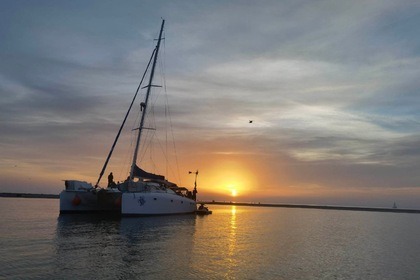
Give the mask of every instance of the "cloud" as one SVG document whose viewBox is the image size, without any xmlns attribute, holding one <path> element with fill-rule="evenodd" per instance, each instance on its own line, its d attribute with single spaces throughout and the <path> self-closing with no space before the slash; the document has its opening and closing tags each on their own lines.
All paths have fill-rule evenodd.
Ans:
<svg viewBox="0 0 420 280">
<path fill-rule="evenodd" d="M 16 163 L 24 173 L 37 172 L 37 187 L 47 186 L 53 191 L 58 177 L 81 177 L 94 181 L 134 93 L 152 50 L 162 15 L 166 20 L 165 36 L 155 83 L 164 87 L 155 92 L 160 98 L 153 109 L 155 125 L 160 127 L 166 101 L 170 104 L 171 125 L 185 162 L 182 167 L 199 166 L 213 168 L 220 161 L 237 162 L 228 166 L 238 166 L 253 172 L 254 178 L 248 180 L 259 182 L 278 197 L 306 195 L 308 199 L 321 196 L 338 199 L 349 189 L 362 191 L 384 189 L 416 189 L 418 180 L 419 116 L 418 88 L 419 40 L 417 34 L 419 4 L 415 1 L 363 1 L 349 2 L 323 1 L 249 1 L 175 2 L 162 1 L 113 3 L 73 1 L 69 3 L 39 1 L 35 4 L 3 1 L 0 6 L 0 34 L 3 39 L 0 49 L 0 93 L 1 165 L 6 167 L 1 176 L 10 184 Z M 136 128 L 135 115 L 130 119 L 113 165 L 113 170 L 121 169 L 132 144 L 132 128 Z"/>
</svg>

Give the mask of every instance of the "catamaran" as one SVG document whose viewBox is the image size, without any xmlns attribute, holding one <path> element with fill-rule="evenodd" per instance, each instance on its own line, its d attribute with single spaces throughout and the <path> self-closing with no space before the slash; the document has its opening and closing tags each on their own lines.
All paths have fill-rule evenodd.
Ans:
<svg viewBox="0 0 420 280">
<path fill-rule="evenodd" d="M 165 20 L 162 21 L 158 39 L 140 83 L 116 137 L 95 186 L 86 182 L 74 180 L 65 180 L 65 188 L 60 194 L 60 213 L 110 211 L 119 212 L 123 215 L 159 215 L 193 213 L 196 211 L 196 201 L 195 201 L 197 190 L 195 185 L 193 192 L 183 187 L 179 187 L 174 183 L 167 180 L 161 175 L 150 173 L 137 166 L 137 159 L 142 138 L 142 132 L 146 129 L 145 124 L 146 115 L 148 108 L 150 96 L 152 92 L 154 73 L 161 43 Z M 152 66 L 150 71 L 148 84 L 145 86 L 146 92 L 144 101 L 140 103 L 141 111 L 141 116 L 139 126 L 137 130 L 137 138 L 129 175 L 124 182 L 109 184 L 108 188 L 100 188 L 99 183 L 104 173 L 128 116 L 134 103 L 143 81 L 151 63 Z"/>
</svg>

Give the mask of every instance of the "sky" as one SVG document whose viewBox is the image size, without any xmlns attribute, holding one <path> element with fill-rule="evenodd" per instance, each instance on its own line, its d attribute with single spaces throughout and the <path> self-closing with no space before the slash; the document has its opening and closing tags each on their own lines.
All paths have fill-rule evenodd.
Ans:
<svg viewBox="0 0 420 280">
<path fill-rule="evenodd" d="M 187 172 L 199 170 L 198 181 L 199 199 L 230 201 L 391 207 L 395 201 L 399 208 L 420 208 L 420 35 L 420 1 L 268 1 L 16 1 L 2 0 L 0 7 L 0 192 L 59 193 L 64 187 L 63 180 L 72 179 L 95 183 L 120 125 L 137 87 L 156 42 L 162 18 L 166 21 L 156 80 L 162 87 L 156 90 L 153 113 L 157 128 L 162 115 L 170 116 L 165 133 L 156 139 L 175 139 L 174 145 L 161 141 L 150 149 L 170 151 L 165 159 L 156 152 L 143 153 L 140 165 L 152 172 L 164 173 L 170 181 L 192 188 L 195 176 Z M 105 173 L 113 172 L 116 180 L 126 179 L 136 125 L 133 116 Z M 162 104 L 170 104 L 165 111 Z"/>
</svg>

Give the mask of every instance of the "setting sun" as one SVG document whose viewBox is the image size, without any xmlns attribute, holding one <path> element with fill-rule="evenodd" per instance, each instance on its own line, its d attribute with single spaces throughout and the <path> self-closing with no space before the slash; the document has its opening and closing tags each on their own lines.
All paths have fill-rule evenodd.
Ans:
<svg viewBox="0 0 420 280">
<path fill-rule="evenodd" d="M 217 165 L 207 167 L 206 173 L 203 173 L 202 181 L 204 186 L 211 186 L 212 191 L 216 194 L 228 197 L 239 197 L 237 196 L 246 197 L 253 189 L 255 184 L 255 180 L 249 166 L 247 166 L 246 161 L 232 160 L 218 160 Z"/>
</svg>

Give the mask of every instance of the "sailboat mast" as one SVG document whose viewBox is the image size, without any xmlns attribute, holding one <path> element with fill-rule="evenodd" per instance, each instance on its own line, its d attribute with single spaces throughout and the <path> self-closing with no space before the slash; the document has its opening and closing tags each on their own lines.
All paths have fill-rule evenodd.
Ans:
<svg viewBox="0 0 420 280">
<path fill-rule="evenodd" d="M 154 50 L 147 65 L 145 72 L 144 72 L 140 82 L 127 112 L 123 121 L 120 127 L 116 137 L 109 153 L 107 157 L 96 184 L 95 183 L 95 188 L 98 187 L 100 181 L 105 171 L 109 161 L 111 157 L 118 140 L 130 112 L 133 105 L 135 101 L 141 86 L 148 70 L 153 58 L 155 50 Z"/>
<path fill-rule="evenodd" d="M 165 21 L 166 20 L 162 19 L 162 22 L 158 40 L 157 43 L 154 54 L 153 62 L 149 79 L 149 83 L 146 87 L 147 89 L 146 96 L 144 104 L 142 104 L 142 114 L 138 133 L 137 140 L 134 153 L 133 158 L 132 164 L 130 172 L 130 181 L 132 181 L 134 176 L 134 170 L 135 170 L 138 153 L 141 136 L 144 125 L 145 118 L 147 110 L 148 102 L 151 90 L 152 86 L 153 87 L 152 83 L 154 75 L 155 69 L 156 64 L 162 36 Z"/>
</svg>

